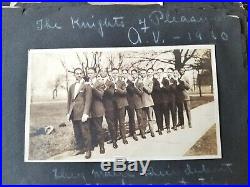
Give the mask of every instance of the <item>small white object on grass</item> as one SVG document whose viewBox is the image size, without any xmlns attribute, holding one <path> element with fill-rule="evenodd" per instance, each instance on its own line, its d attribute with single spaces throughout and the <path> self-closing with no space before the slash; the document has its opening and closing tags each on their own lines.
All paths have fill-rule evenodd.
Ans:
<svg viewBox="0 0 250 187">
<path fill-rule="evenodd" d="M 47 126 L 43 129 L 45 129 L 45 133 L 48 135 L 49 135 L 56 130 L 54 128 L 53 126 Z"/>
</svg>

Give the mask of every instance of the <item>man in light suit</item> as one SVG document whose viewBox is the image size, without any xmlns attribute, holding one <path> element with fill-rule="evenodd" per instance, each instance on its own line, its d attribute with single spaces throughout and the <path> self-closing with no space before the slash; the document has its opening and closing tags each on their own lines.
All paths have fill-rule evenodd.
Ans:
<svg viewBox="0 0 250 187">
<path fill-rule="evenodd" d="M 150 67 L 147 71 L 144 69 L 141 70 L 140 73 L 142 77 L 143 85 L 143 90 L 142 99 L 144 115 L 143 114 L 144 120 L 146 123 L 146 127 L 147 125 L 149 126 L 149 130 L 152 137 L 155 137 L 154 130 L 152 122 L 152 113 L 154 104 L 153 100 L 151 96 L 151 94 L 153 90 L 153 74 L 154 70 L 151 68 Z"/>
<path fill-rule="evenodd" d="M 102 80 L 98 77 L 97 76 L 96 70 L 93 68 L 88 68 L 87 73 L 87 74 L 89 78 L 89 83 L 92 88 L 92 99 L 90 113 L 90 117 L 89 121 L 91 126 L 90 127 L 90 128 L 92 132 L 92 143 L 95 143 L 94 139 L 95 141 L 96 139 L 96 143 L 98 143 L 100 148 L 100 154 L 104 154 L 105 153 L 104 142 L 104 130 L 102 127 L 103 117 L 105 114 L 105 110 L 103 104 L 103 98 L 104 90 L 105 86 Z"/>
<path fill-rule="evenodd" d="M 127 88 L 128 96 L 130 101 L 131 107 L 135 109 L 137 118 L 138 128 L 139 128 L 141 137 L 144 139 L 146 138 L 145 133 L 145 126 L 146 126 L 145 122 L 143 118 L 143 105 L 142 101 L 143 89 L 143 85 L 142 80 L 139 79 L 139 76 L 136 69 L 132 69 L 131 72 L 132 80 L 128 80 L 127 85 L 128 83 Z"/>
<path fill-rule="evenodd" d="M 77 155 L 83 153 L 85 147 L 86 151 L 85 158 L 88 159 L 91 157 L 91 141 L 90 126 L 88 119 L 90 114 L 90 110 L 92 97 L 92 90 L 90 86 L 83 81 L 84 82 L 81 82 L 82 78 L 82 69 L 78 68 L 74 70 L 74 75 L 76 79 L 76 82 L 70 86 L 68 93 L 67 112 L 67 118 L 70 122 L 71 120 L 73 124 L 74 133 L 76 141 L 76 149 L 77 149 L 74 155 Z"/>
<path fill-rule="evenodd" d="M 125 119 L 126 112 L 126 108 L 128 105 L 127 96 L 126 83 L 122 80 L 122 76 L 119 76 L 119 70 L 115 68 L 113 68 L 112 71 L 112 78 L 115 85 L 115 89 L 114 94 L 116 106 L 116 123 L 120 125 L 116 125 L 119 127 L 121 134 L 122 140 L 124 144 L 128 144 L 128 142 L 126 139 Z"/>
<path fill-rule="evenodd" d="M 175 76 L 177 81 L 176 96 L 176 100 L 178 112 L 178 126 L 181 126 L 182 129 L 184 129 L 184 115 L 183 106 L 184 106 L 186 113 L 188 121 L 188 125 L 190 129 L 192 127 L 191 122 L 190 102 L 190 97 L 188 93 L 188 91 L 190 88 L 190 86 L 188 78 L 184 76 L 184 71 L 183 67 L 180 71 L 180 74 L 176 69 L 174 72 L 174 76 Z"/>
</svg>

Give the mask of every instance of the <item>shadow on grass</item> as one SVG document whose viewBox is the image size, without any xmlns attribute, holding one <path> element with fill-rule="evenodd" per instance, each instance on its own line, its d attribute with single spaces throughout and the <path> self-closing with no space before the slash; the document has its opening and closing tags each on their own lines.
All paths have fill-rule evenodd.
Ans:
<svg viewBox="0 0 250 187">
<path fill-rule="evenodd" d="M 30 137 L 33 137 L 41 135 L 45 135 L 46 133 L 45 134 L 45 129 L 44 128 L 40 128 L 30 133 Z"/>
</svg>

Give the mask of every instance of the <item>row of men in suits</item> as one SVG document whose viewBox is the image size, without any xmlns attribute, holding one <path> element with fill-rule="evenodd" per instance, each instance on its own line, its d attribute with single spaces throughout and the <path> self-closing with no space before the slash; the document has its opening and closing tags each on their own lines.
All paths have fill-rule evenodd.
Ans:
<svg viewBox="0 0 250 187">
<path fill-rule="evenodd" d="M 82 154 L 85 147 L 86 154 L 85 158 L 91 158 L 91 147 L 94 139 L 99 143 L 101 155 L 105 153 L 104 142 L 104 131 L 102 127 L 103 117 L 105 116 L 113 145 L 115 149 L 117 148 L 118 130 L 120 132 L 121 138 L 124 144 L 129 144 L 126 139 L 125 118 L 127 111 L 129 118 L 129 133 L 135 141 L 138 141 L 135 125 L 135 115 L 136 115 L 138 127 L 141 136 L 144 140 L 147 126 L 152 137 L 155 137 L 152 121 L 152 110 L 154 109 L 159 134 L 162 135 L 163 128 L 163 118 L 164 118 L 168 134 L 170 131 L 170 112 L 172 117 L 173 129 L 177 131 L 177 117 L 176 112 L 178 107 L 178 112 L 179 126 L 184 127 L 183 106 L 185 106 L 189 122 L 189 127 L 191 127 L 190 108 L 189 97 L 186 91 L 189 89 L 189 83 L 180 76 L 179 72 L 169 68 L 166 72 L 161 68 L 156 72 L 151 68 L 147 70 L 143 69 L 138 72 L 135 68 L 130 75 L 126 69 L 121 72 L 117 69 L 112 69 L 110 76 L 106 70 L 102 70 L 98 73 L 92 68 L 87 69 L 88 80 L 82 78 L 82 69 L 75 69 L 74 74 L 77 82 L 70 86 L 68 98 L 68 111 L 67 115 L 68 119 L 72 121 L 77 146 L 77 150 L 75 154 Z"/>
<path fill-rule="evenodd" d="M 170 113 L 171 115 L 173 127 L 172 125 L 172 130 L 176 130 L 179 125 L 183 130 L 184 126 L 184 107 L 186 112 L 188 121 L 188 125 L 191 129 L 192 125 L 191 124 L 190 101 L 190 97 L 188 93 L 190 86 L 188 78 L 184 76 L 184 70 L 182 69 L 179 71 L 169 68 L 165 72 L 163 68 L 159 68 L 155 74 L 153 80 L 153 89 L 152 96 L 154 103 L 154 109 L 159 132 L 160 135 L 164 128 L 167 128 L 167 133 L 170 133 Z M 163 117 L 165 120 L 165 127 L 163 125 Z M 177 115 L 178 117 L 178 124 L 177 121 Z"/>
</svg>

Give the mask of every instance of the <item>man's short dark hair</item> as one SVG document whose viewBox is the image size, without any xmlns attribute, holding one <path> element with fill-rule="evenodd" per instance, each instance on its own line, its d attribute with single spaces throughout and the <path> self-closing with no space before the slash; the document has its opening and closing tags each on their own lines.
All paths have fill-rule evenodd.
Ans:
<svg viewBox="0 0 250 187">
<path fill-rule="evenodd" d="M 182 75 L 184 75 L 186 71 L 186 70 L 183 66 L 181 69 L 180 67 L 179 73 Z"/>
<path fill-rule="evenodd" d="M 168 68 L 167 71 L 169 70 L 174 71 L 174 68 Z"/>
<path fill-rule="evenodd" d="M 98 71 L 100 72 L 104 72 L 108 73 L 108 68 L 102 68 Z"/>
<path fill-rule="evenodd" d="M 84 81 L 88 82 L 89 81 L 89 77 L 85 76 L 83 77 Z"/>
<path fill-rule="evenodd" d="M 140 72 L 144 71 L 147 72 L 147 70 L 145 69 L 141 69 Z"/>
<path fill-rule="evenodd" d="M 132 72 L 136 72 L 137 74 L 137 70 L 136 69 L 132 69 L 131 72 L 132 74 Z"/>
<path fill-rule="evenodd" d="M 125 71 L 128 73 L 128 70 L 127 69 L 123 69 L 122 72 Z"/>
<path fill-rule="evenodd" d="M 92 67 L 89 67 L 87 70 L 87 71 L 92 70 L 96 73 L 96 69 Z"/>
<path fill-rule="evenodd" d="M 151 71 L 150 70 L 154 71 L 154 69 L 153 68 L 149 68 L 148 70 L 147 68 L 147 72 Z"/>
<path fill-rule="evenodd" d="M 157 71 L 160 70 L 163 72 L 164 72 L 164 69 L 162 68 L 158 68 Z"/>
<path fill-rule="evenodd" d="M 118 68 L 112 68 L 112 71 L 118 71 L 119 72 Z"/>
<path fill-rule="evenodd" d="M 79 71 L 83 72 L 81 68 L 75 68 L 73 72 L 75 74 L 76 71 L 81 70 Z"/>
</svg>

